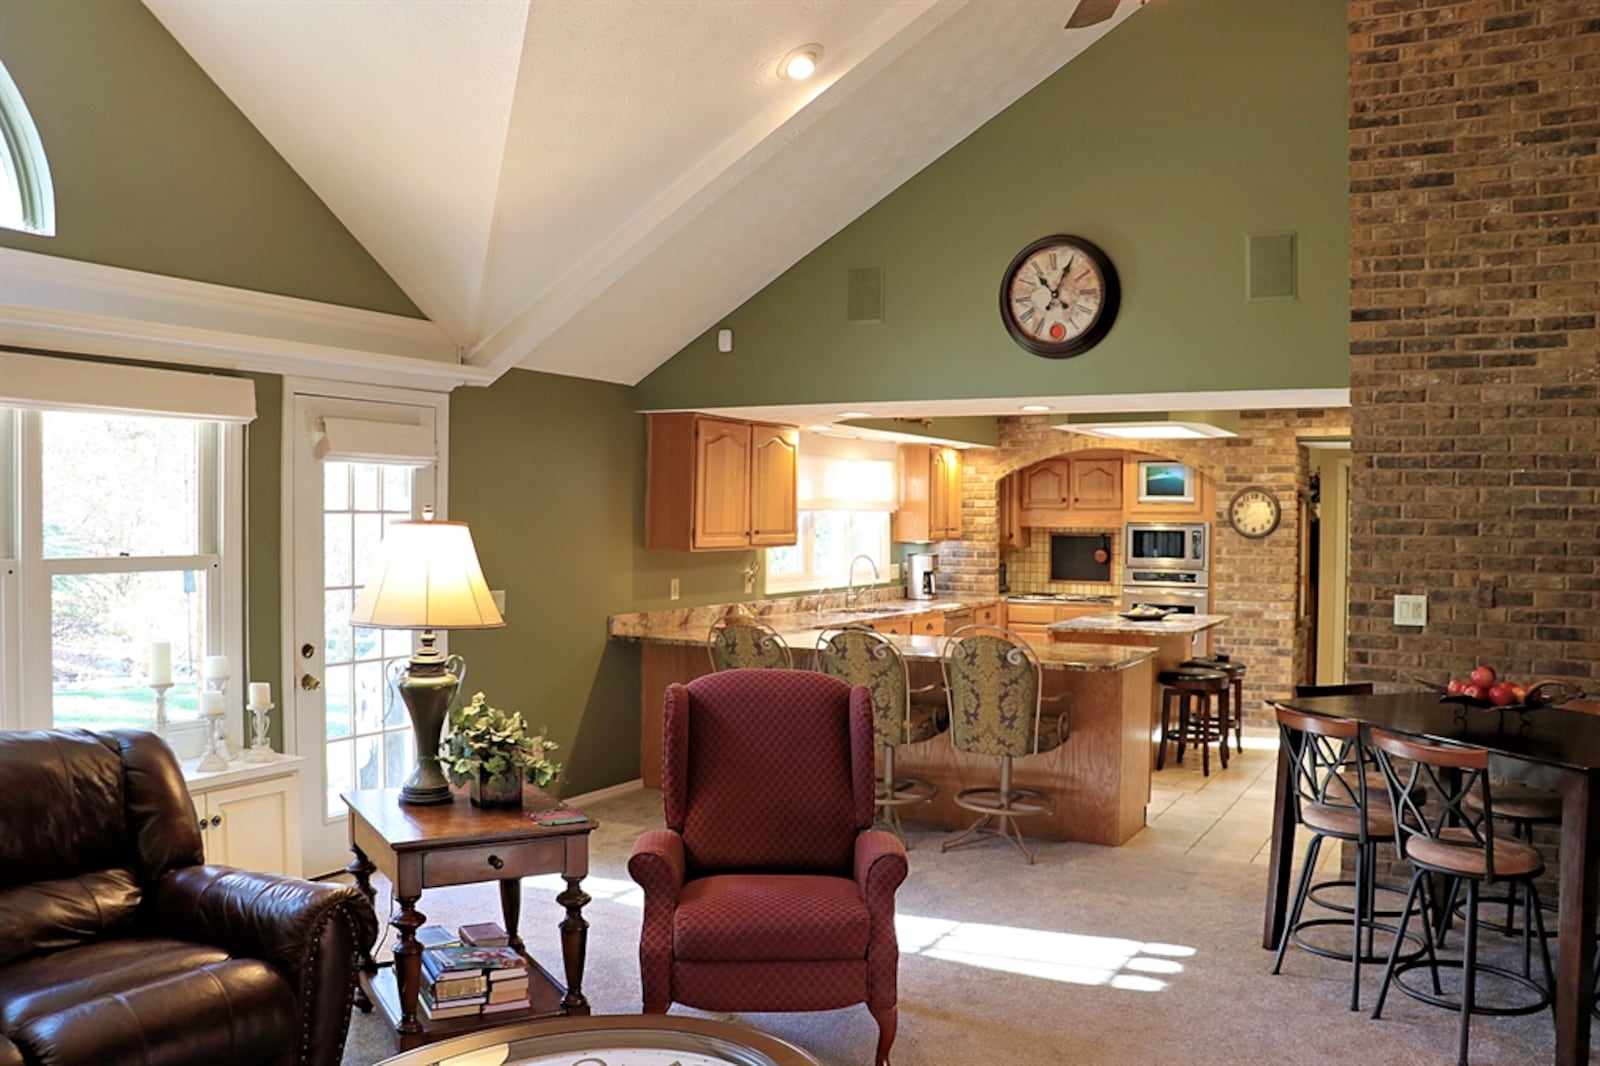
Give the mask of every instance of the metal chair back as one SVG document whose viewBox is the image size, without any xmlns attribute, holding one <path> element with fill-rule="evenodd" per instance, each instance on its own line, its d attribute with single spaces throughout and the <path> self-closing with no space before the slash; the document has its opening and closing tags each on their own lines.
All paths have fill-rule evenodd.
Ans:
<svg viewBox="0 0 1600 1066">
<path fill-rule="evenodd" d="M 1039 751 L 1042 676 L 1037 654 L 1030 645 L 1011 631 L 989 625 L 969 625 L 956 630 L 944 642 L 941 665 L 950 708 L 950 739 L 953 747 L 968 753 L 993 756 L 1022 756 Z"/>
<path fill-rule="evenodd" d="M 1428 866 L 1411 853 L 1412 843 L 1425 840 L 1447 847 L 1483 850 L 1486 880 L 1497 881 L 1494 854 L 1493 814 L 1487 750 L 1473 747 L 1424 743 L 1373 728 L 1371 742 L 1384 775 L 1395 814 L 1396 842 L 1401 857 Z M 1423 799 L 1428 796 L 1428 810 L 1424 810 Z M 1398 765 L 1396 759 L 1408 760 Z"/>
<path fill-rule="evenodd" d="M 848 626 L 820 633 L 816 645 L 817 665 L 822 672 L 856 686 L 866 686 L 872 694 L 875 743 L 879 746 L 896 746 L 907 742 L 910 724 L 909 687 L 905 663 L 898 649 L 882 635 L 864 626 Z"/>
</svg>

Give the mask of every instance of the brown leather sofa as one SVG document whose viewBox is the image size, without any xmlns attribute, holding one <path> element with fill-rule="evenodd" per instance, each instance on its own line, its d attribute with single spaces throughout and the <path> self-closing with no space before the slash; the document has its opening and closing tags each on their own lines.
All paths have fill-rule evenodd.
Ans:
<svg viewBox="0 0 1600 1066">
<path fill-rule="evenodd" d="M 86 1066 L 90 1064 L 243 1066 L 338 1065 L 348 1027 L 359 950 L 373 944 L 377 924 L 369 902 L 354 888 L 204 864 L 196 813 L 172 753 L 157 736 L 140 731 L 0 732 L 0 1066 Z"/>
</svg>

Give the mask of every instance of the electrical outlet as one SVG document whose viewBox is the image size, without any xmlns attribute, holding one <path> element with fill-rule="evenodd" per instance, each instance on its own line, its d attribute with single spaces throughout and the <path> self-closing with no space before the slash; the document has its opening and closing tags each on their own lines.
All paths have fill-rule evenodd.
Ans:
<svg viewBox="0 0 1600 1066">
<path fill-rule="evenodd" d="M 1393 621 L 1395 625 L 1421 627 L 1427 624 L 1427 599 L 1425 595 L 1395 595 L 1393 602 Z"/>
<path fill-rule="evenodd" d="M 1479 608 L 1493 608 L 1495 604 L 1495 583 L 1493 579 L 1479 579 L 1475 587 L 1475 606 Z"/>
<path fill-rule="evenodd" d="M 677 601 L 680 597 L 680 579 L 676 577 L 670 578 L 670 591 L 669 596 L 670 600 Z"/>
<path fill-rule="evenodd" d="M 889 565 L 889 580 L 892 582 L 897 582 L 901 580 L 901 565 L 897 563 Z"/>
</svg>

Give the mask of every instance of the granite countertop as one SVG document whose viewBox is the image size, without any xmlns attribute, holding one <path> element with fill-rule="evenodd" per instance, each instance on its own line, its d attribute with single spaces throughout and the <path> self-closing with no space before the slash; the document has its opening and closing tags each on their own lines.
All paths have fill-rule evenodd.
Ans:
<svg viewBox="0 0 1600 1066">
<path fill-rule="evenodd" d="M 779 599 L 743 604 L 726 604 L 613 615 L 608 620 L 608 636 L 614 639 L 654 640 L 668 634 L 667 642 L 682 643 L 675 637 L 684 632 L 694 632 L 694 643 L 703 643 L 712 624 L 732 611 L 757 619 L 783 632 L 813 630 L 900 616 L 957 611 L 997 602 L 999 597 L 958 598 L 945 597 L 917 600 L 884 597 L 881 590 L 867 590 L 881 594 L 856 610 L 846 610 L 837 605 L 841 597 L 836 593 L 821 597 Z"/>
<path fill-rule="evenodd" d="M 1161 621 L 1135 621 L 1122 618 L 1117 612 L 1105 612 L 1052 623 L 1046 627 L 1048 631 L 1090 632 L 1128 634 L 1196 633 L 1213 628 L 1227 621 L 1229 615 L 1171 614 Z"/>
<path fill-rule="evenodd" d="M 823 631 L 854 622 L 934 610 L 951 611 L 992 600 L 945 601 L 918 601 L 915 608 L 866 612 L 781 615 L 763 618 L 795 652 L 810 652 Z M 1031 644 L 1044 669 L 1095 672 L 1124 670 L 1152 658 L 1155 650 L 1141 647 L 1085 643 Z M 710 625 L 709 621 L 706 626 L 657 624 L 649 627 L 649 632 L 619 633 L 613 625 L 613 638 L 653 643 L 699 647 L 705 644 Z M 936 661 L 942 657 L 945 637 L 885 635 L 906 659 Z"/>
</svg>

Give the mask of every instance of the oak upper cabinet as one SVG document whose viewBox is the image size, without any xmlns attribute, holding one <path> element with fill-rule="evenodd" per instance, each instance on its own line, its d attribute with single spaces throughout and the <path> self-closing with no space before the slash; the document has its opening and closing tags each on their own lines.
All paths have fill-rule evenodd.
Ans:
<svg viewBox="0 0 1600 1066">
<path fill-rule="evenodd" d="M 796 492 L 798 430 L 794 427 L 757 424 L 690 413 L 649 415 L 646 517 L 646 547 L 679 550 L 732 550 L 797 542 Z"/>
<path fill-rule="evenodd" d="M 1022 523 L 1020 492 L 1022 480 L 1020 472 L 1002 478 L 997 486 L 997 521 L 1001 548 L 1026 548 L 1030 542 L 1029 527 Z"/>
<path fill-rule="evenodd" d="M 959 450 L 952 448 L 937 448 L 924 445 L 901 445 L 898 452 L 899 503 L 891 521 L 891 534 L 894 541 L 919 542 L 961 539 L 961 458 Z"/>
<path fill-rule="evenodd" d="M 1123 465 L 1120 457 L 1107 458 L 1075 458 L 1071 460 L 1071 501 L 1074 508 L 1089 510 L 1121 510 L 1123 497 Z"/>
<path fill-rule="evenodd" d="M 795 427 L 757 423 L 751 425 L 750 540 L 752 547 L 796 544 L 798 527 L 797 498 L 798 432 Z"/>
<path fill-rule="evenodd" d="M 1070 506 L 1071 486 L 1071 461 L 1067 459 L 1053 459 L 1038 463 L 1024 469 L 1017 475 L 1021 480 L 1021 506 L 1026 509 L 1060 509 Z"/>
</svg>

